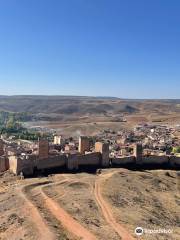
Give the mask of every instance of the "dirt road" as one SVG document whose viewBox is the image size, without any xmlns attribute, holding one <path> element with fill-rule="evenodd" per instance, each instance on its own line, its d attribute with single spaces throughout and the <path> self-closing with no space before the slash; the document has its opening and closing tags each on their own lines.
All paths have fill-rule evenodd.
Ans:
<svg viewBox="0 0 180 240">
<path fill-rule="evenodd" d="M 25 214 L 26 215 L 30 217 L 33 221 L 37 229 L 38 239 L 41 240 L 47 239 L 48 240 L 54 240 L 56 239 L 54 234 L 52 233 L 44 220 L 41 216 L 35 205 L 30 201 L 24 192 L 23 192 L 21 188 L 18 192 L 20 195 L 25 201 L 25 206 L 23 206 L 23 207 Z"/>
<path fill-rule="evenodd" d="M 97 238 L 74 219 L 62 208 L 60 206 L 58 203 L 48 196 L 46 194 L 43 190 L 44 187 L 49 186 L 55 185 L 63 183 L 68 182 L 69 180 L 66 179 L 54 184 L 53 183 L 38 185 L 31 186 L 32 188 L 36 188 L 36 194 L 40 194 L 44 202 L 45 206 L 51 213 L 63 226 L 66 229 L 75 236 L 75 239 L 80 238 L 80 239 L 89 240 L 96 240 Z M 39 237 L 39 239 L 45 240 L 44 239 L 50 240 L 54 240 L 56 238 L 55 237 L 48 227 L 48 226 L 43 219 L 34 205 L 28 198 L 26 195 L 26 191 L 20 191 L 20 193 L 24 198 L 25 199 L 27 204 L 31 210 L 31 214 L 33 221 L 34 221 L 38 231 Z"/>
<path fill-rule="evenodd" d="M 36 194 L 40 195 L 44 203 L 44 207 L 59 221 L 66 230 L 74 236 L 74 239 L 95 240 L 98 238 L 90 232 L 83 226 L 78 222 L 57 203 L 51 196 L 47 195 L 46 191 L 43 191 L 44 187 L 61 184 L 65 183 L 69 183 L 76 182 L 75 180 L 71 180 L 66 177 L 65 179 L 55 183 L 47 183 L 49 182 L 44 183 L 26 186 L 31 188 L 29 189 L 36 189 Z M 94 194 L 97 202 L 101 209 L 103 214 L 106 221 L 114 230 L 118 234 L 122 240 L 134 240 L 134 239 L 123 226 L 116 222 L 111 209 L 109 205 L 104 199 L 101 193 L 101 185 L 105 180 L 113 175 L 117 171 L 113 171 L 113 172 L 100 175 L 95 182 Z M 37 228 L 39 238 L 37 239 L 44 240 L 44 239 L 51 240 L 55 240 L 56 238 L 54 234 L 51 230 L 46 222 L 42 217 L 37 209 L 35 204 L 31 202 L 26 193 L 26 191 L 20 191 L 20 193 L 24 198 L 26 200 L 27 210 L 30 214 Z M 62 194 L 66 194 L 66 190 Z"/>
<path fill-rule="evenodd" d="M 109 173 L 100 175 L 96 181 L 95 182 L 94 194 L 97 202 L 100 207 L 105 218 L 107 222 L 116 232 L 121 238 L 123 240 L 135 240 L 135 238 L 133 238 L 123 226 L 116 222 L 116 221 L 113 215 L 111 208 L 107 202 L 104 199 L 101 193 L 101 183 L 106 179 L 112 176 L 116 171 Z"/>
<path fill-rule="evenodd" d="M 95 236 L 86 229 L 79 223 L 70 216 L 64 209 L 60 207 L 58 203 L 57 203 L 45 194 L 42 190 L 42 187 L 41 189 L 41 193 L 43 197 L 48 208 L 51 212 L 62 224 L 67 230 L 75 235 L 80 238 L 86 240 L 95 240 L 96 238 Z"/>
</svg>

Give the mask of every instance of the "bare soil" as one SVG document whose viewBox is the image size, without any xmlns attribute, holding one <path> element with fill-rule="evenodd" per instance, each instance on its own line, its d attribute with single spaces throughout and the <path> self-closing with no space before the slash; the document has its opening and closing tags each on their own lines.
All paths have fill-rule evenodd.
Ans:
<svg viewBox="0 0 180 240">
<path fill-rule="evenodd" d="M 41 239 L 54 240 L 58 239 L 65 240 L 92 239 L 115 240 L 121 239 L 124 240 L 136 239 L 138 237 L 134 233 L 135 228 L 139 226 L 148 229 L 172 229 L 172 234 L 144 234 L 139 239 L 175 240 L 179 238 L 180 221 L 179 217 L 180 207 L 180 201 L 177 183 L 177 171 L 162 170 L 150 171 L 133 171 L 122 169 L 106 169 L 99 175 L 85 173 L 69 174 L 56 174 L 45 177 L 20 180 L 16 177 L 7 172 L 7 173 L 0 175 L 0 240 L 30 240 L 37 240 Z"/>
<path fill-rule="evenodd" d="M 131 171 L 127 170 L 123 171 L 120 170 L 104 181 L 103 195 L 112 207 L 116 221 L 124 225 L 132 233 L 136 227 L 140 227 L 148 229 L 169 229 L 173 230 L 173 234 L 152 234 L 150 235 L 146 234 L 143 239 L 173 239 L 175 240 L 179 238 L 180 220 L 179 216 L 180 210 L 180 205 L 178 188 L 177 171 L 172 171 L 162 170 L 138 172 L 139 171 Z"/>
<path fill-rule="evenodd" d="M 71 181 L 65 183 L 60 185 L 48 187 L 47 186 L 45 191 L 48 195 L 54 199 L 76 220 L 81 223 L 84 227 L 97 236 L 98 239 L 120 239 L 118 235 L 113 230 L 105 220 L 97 203 L 93 191 L 94 191 L 94 187 L 96 176 L 91 174 L 82 173 L 74 175 L 71 174 L 67 176 Z M 55 193 L 52 197 L 52 192 Z M 62 195 L 59 194 L 62 193 Z"/>
</svg>

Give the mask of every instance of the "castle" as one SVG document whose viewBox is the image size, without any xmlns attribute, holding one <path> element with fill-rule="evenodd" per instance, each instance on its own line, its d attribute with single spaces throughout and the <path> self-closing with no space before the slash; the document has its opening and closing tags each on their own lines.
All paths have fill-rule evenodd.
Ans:
<svg viewBox="0 0 180 240">
<path fill-rule="evenodd" d="M 79 141 L 78 152 L 74 151 L 68 151 L 63 153 L 59 152 L 50 152 L 49 142 L 45 139 L 39 140 L 37 147 L 37 151 L 33 152 L 29 151 L 29 153 L 22 153 L 20 149 L 15 151 L 8 148 L 4 151 L 4 144 L 2 140 L 0 140 L 0 172 L 2 172 L 9 169 L 13 174 L 19 175 L 21 172 L 25 175 L 32 175 L 35 170 L 42 170 L 56 168 L 65 168 L 70 171 L 74 171 L 79 169 L 81 167 L 88 167 L 95 166 L 105 168 L 116 166 L 134 166 L 140 167 L 149 165 L 158 166 L 163 166 L 165 165 L 169 168 L 180 168 L 180 157 L 175 156 L 171 155 L 158 155 L 144 156 L 143 153 L 142 144 L 138 143 L 134 144 L 134 149 L 133 154 L 129 156 L 113 157 L 110 158 L 109 149 L 109 144 L 102 142 L 96 142 L 93 151 L 90 151 L 90 143 L 89 138 L 85 136 L 80 136 Z M 61 141 L 56 136 L 55 142 L 60 143 Z"/>
</svg>

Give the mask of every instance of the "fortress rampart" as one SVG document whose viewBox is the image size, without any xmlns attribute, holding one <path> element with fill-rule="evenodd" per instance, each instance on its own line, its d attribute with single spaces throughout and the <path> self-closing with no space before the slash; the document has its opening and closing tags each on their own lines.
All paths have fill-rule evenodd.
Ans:
<svg viewBox="0 0 180 240">
<path fill-rule="evenodd" d="M 82 155 L 76 154 L 63 155 L 51 156 L 46 159 L 39 159 L 34 155 L 28 155 L 28 157 L 12 156 L 9 157 L 9 168 L 11 172 L 18 175 L 21 171 L 26 175 L 32 175 L 34 170 L 34 169 L 41 170 L 49 169 L 58 167 L 64 167 L 68 170 L 77 170 L 83 166 L 89 166 L 89 167 L 93 166 L 104 167 L 101 161 L 102 157 L 101 153 L 92 152 L 92 153 Z M 134 156 L 128 156 L 116 158 L 109 159 L 109 166 L 104 166 L 107 167 L 120 166 L 125 167 L 130 165 L 135 166 L 142 167 L 150 165 L 156 166 L 165 165 L 170 168 L 180 168 L 180 157 L 172 156 L 157 156 L 153 155 L 155 156 L 142 157 L 142 162 L 139 164 Z M 2 171 L 8 170 L 3 166 Z"/>
<path fill-rule="evenodd" d="M 163 166 L 164 165 L 170 166 L 168 167 L 173 168 L 175 167 L 180 168 L 180 157 L 168 155 L 160 155 L 162 156 L 156 155 L 152 155 L 150 156 L 142 156 L 142 158 L 141 162 L 137 161 L 136 157 L 132 156 L 128 156 L 115 158 L 111 159 L 112 165 L 125 165 L 134 164 L 140 167 L 141 166 L 145 166 L 152 165 L 156 166 L 161 165 Z"/>
<path fill-rule="evenodd" d="M 111 160 L 112 165 L 120 165 L 135 164 L 136 162 L 136 158 L 133 156 L 127 156 L 125 157 L 121 156 L 123 157 L 113 158 Z"/>
<path fill-rule="evenodd" d="M 67 161 L 67 159 L 66 155 L 57 155 L 53 156 L 49 156 L 48 158 L 42 159 L 36 159 L 35 162 L 35 166 L 33 166 L 38 168 L 36 169 L 42 170 L 40 169 L 45 169 L 58 167 L 65 166 Z"/>
<path fill-rule="evenodd" d="M 0 156 L 0 172 L 3 172 L 9 169 L 9 163 L 8 159 L 4 156 Z"/>
<path fill-rule="evenodd" d="M 47 148 L 50 149 L 46 141 L 44 146 L 42 146 L 43 151 L 39 150 L 41 156 L 33 154 L 10 155 L 8 158 L 8 165 L 7 163 L 7 159 L 4 155 L 0 157 L 0 172 L 7 170 L 9 168 L 11 172 L 18 175 L 21 171 L 26 175 L 32 175 L 35 170 L 42 170 L 63 167 L 70 171 L 74 170 L 78 170 L 78 168 L 85 166 L 109 167 L 120 166 L 124 167 L 129 166 L 136 166 L 142 168 L 145 166 L 153 165 L 154 167 L 159 166 L 165 166 L 169 168 L 180 169 L 180 157 L 172 155 L 155 155 L 143 156 L 142 152 L 142 148 L 139 144 L 134 146 L 134 154 L 130 156 L 125 156 L 113 158 L 109 158 L 109 146 L 107 143 L 97 142 L 95 145 L 95 151 L 91 152 L 79 153 L 63 153 L 55 155 L 47 155 Z M 41 143 L 39 146 L 41 146 L 42 142 Z"/>
</svg>

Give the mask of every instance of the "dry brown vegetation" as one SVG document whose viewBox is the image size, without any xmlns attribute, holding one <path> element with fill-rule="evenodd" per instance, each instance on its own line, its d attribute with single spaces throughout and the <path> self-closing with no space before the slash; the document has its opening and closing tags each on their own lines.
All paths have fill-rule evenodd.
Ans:
<svg viewBox="0 0 180 240">
<path fill-rule="evenodd" d="M 24 112 L 28 113 L 29 122 L 25 123 L 27 127 L 35 126 L 54 129 L 61 134 L 70 136 L 76 136 L 81 134 L 86 135 L 95 135 L 102 131 L 101 130 L 109 128 L 113 130 L 120 130 L 123 128 L 130 128 L 139 123 L 144 123 L 146 122 L 164 124 L 178 124 L 180 120 L 180 100 L 133 100 L 105 97 L 95 97 L 61 96 L 0 96 L 0 111 L 20 112 Z M 122 122 L 122 115 L 128 121 L 126 122 Z"/>
<path fill-rule="evenodd" d="M 111 205 L 115 216 L 116 216 L 117 221 L 121 223 L 125 226 L 132 231 L 138 226 L 149 229 L 160 229 L 158 228 L 173 229 L 173 234 L 168 235 L 164 234 L 154 235 L 146 235 L 143 239 L 177 239 L 180 233 L 179 229 L 180 225 L 180 217 L 179 219 L 180 205 L 178 188 L 177 173 L 174 171 L 169 171 L 163 170 L 138 172 L 132 171 L 128 171 L 122 172 L 120 171 L 116 173 L 104 183 L 104 190 L 103 192 L 104 196 Z"/>
<path fill-rule="evenodd" d="M 131 235 L 135 239 L 134 229 L 138 226 L 150 229 L 169 228 L 173 230 L 173 234 L 167 235 L 158 234 L 154 235 L 144 235 L 140 239 L 170 239 L 174 240 L 178 239 L 179 229 L 179 215 L 180 209 L 179 194 L 177 186 L 177 171 L 167 170 L 134 171 L 123 169 L 105 169 L 100 175 L 84 173 L 70 174 L 57 174 L 46 177 L 21 180 L 7 173 L 0 177 L 0 216 L 0 240 L 19 239 L 43 239 L 45 234 L 47 239 L 80 239 L 83 235 L 85 239 L 131 239 L 125 236 Z"/>
</svg>

